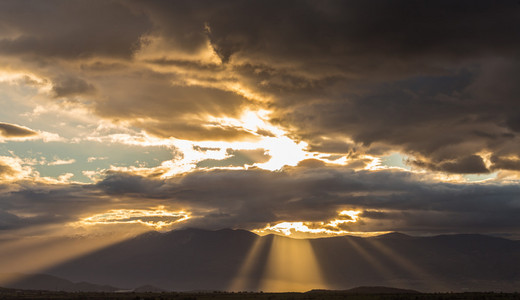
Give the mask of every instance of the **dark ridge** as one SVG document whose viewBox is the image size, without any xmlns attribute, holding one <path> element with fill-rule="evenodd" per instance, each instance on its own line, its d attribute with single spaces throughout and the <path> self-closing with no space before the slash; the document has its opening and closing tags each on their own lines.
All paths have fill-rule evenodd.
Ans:
<svg viewBox="0 0 520 300">
<path fill-rule="evenodd" d="M 150 231 L 143 233 L 133 238 L 136 239 L 151 239 L 156 238 L 162 235 L 163 233 L 156 231 Z"/>
<path fill-rule="evenodd" d="M 140 293 L 159 293 L 168 292 L 168 291 L 154 286 L 152 285 L 144 285 L 133 289 L 133 292 Z"/>
<path fill-rule="evenodd" d="M 507 241 L 509 242 L 514 241 L 506 238 L 479 234 L 442 234 L 444 235 L 439 235 L 433 236 L 430 238 L 442 239 L 447 240 L 454 239 L 470 241 L 473 240 L 480 240 L 485 239 L 491 241 Z"/>
<path fill-rule="evenodd" d="M 369 238 L 376 239 L 386 239 L 403 240 L 412 239 L 416 237 L 411 236 L 398 232 L 392 232 L 390 233 L 384 234 L 372 237 Z"/>
<path fill-rule="evenodd" d="M 415 290 L 407 289 L 403 289 L 390 287 L 378 286 L 361 286 L 363 287 L 358 287 L 346 290 L 344 291 L 348 293 L 363 294 L 418 294 L 422 292 L 420 292 Z"/>
<path fill-rule="evenodd" d="M 350 289 L 344 290 L 333 290 L 315 289 L 305 293 L 325 293 L 346 294 L 344 293 L 353 294 L 420 294 L 421 292 L 415 290 L 381 286 L 361 286 Z"/>
<path fill-rule="evenodd" d="M 353 236 L 346 236 L 308 240 L 320 269 L 327 288 L 340 291 L 356 286 L 367 287 L 395 286 L 404 289 L 427 292 L 458 291 L 520 291 L 520 243 L 502 238 L 468 234 L 427 237 L 414 237 L 395 232 L 377 237 L 364 238 Z M 234 288 L 244 291 L 254 291 L 265 290 L 262 285 L 273 244 L 278 237 L 274 235 L 259 236 L 246 230 L 223 229 L 214 231 L 194 228 L 187 228 L 163 233 L 150 232 L 74 259 L 48 269 L 46 273 L 76 282 L 82 281 L 119 287 L 132 288 L 150 285 L 166 291 L 226 291 L 232 286 L 238 276 L 242 276 L 243 286 Z M 302 242 L 286 237 L 279 237 L 290 243 L 300 246 Z M 245 262 L 249 260 L 248 275 L 240 273 Z M 255 248 L 255 259 L 251 261 L 250 252 Z"/>
<path fill-rule="evenodd" d="M 71 281 L 58 277 L 46 274 L 34 274 L 32 275 L 22 275 L 20 280 L 5 285 L 6 288 L 28 290 L 43 290 L 52 291 L 75 292 L 81 291 L 84 292 L 113 292 L 121 289 L 107 285 L 99 285 L 86 282 L 81 282 L 75 283 Z"/>
</svg>

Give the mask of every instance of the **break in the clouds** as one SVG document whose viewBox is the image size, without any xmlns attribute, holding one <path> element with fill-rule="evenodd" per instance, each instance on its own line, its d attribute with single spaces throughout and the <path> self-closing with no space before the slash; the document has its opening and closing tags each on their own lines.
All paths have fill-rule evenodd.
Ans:
<svg viewBox="0 0 520 300">
<path fill-rule="evenodd" d="M 72 1 L 1 1 L 0 6 L 0 195 L 1 228 L 5 231 L 63 224 L 110 227 L 114 226 L 235 228 L 275 230 L 293 225 L 330 233 L 400 231 L 423 233 L 452 232 L 480 232 L 518 235 L 518 180 L 520 176 L 520 89 L 516 79 L 520 76 L 520 4 L 516 1 L 251 1 Z M 82 224 L 82 220 L 100 220 L 102 214 L 111 215 L 98 225 Z"/>
</svg>

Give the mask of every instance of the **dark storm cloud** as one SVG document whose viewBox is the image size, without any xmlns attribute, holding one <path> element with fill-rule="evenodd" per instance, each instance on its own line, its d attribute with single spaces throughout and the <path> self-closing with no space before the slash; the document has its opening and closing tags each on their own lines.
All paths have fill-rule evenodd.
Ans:
<svg viewBox="0 0 520 300">
<path fill-rule="evenodd" d="M 154 65 L 163 66 L 172 66 L 184 68 L 193 70 L 202 71 L 220 71 L 224 70 L 223 66 L 215 63 L 204 63 L 196 61 L 176 59 L 177 60 L 170 60 L 162 58 L 163 59 L 157 59 L 145 61 Z"/>
<path fill-rule="evenodd" d="M 0 230 L 12 229 L 16 227 L 19 224 L 20 220 L 17 216 L 0 210 Z"/>
<path fill-rule="evenodd" d="M 511 142 L 518 146 L 517 125 L 518 99 L 520 92 L 515 81 L 519 72 L 518 42 L 520 5 L 515 1 L 451 1 L 421 2 L 399 1 L 285 2 L 249 2 L 241 1 L 218 6 L 219 14 L 208 14 L 206 22 L 211 29 L 210 40 L 224 62 L 232 63 L 242 82 L 274 97 L 271 104 L 276 122 L 293 129 L 293 134 L 310 142 L 312 149 L 323 148 L 322 136 L 349 137 L 361 145 L 385 144 L 391 148 L 427 157 L 431 169 L 454 173 L 478 173 L 488 171 L 476 156 L 482 151 L 500 152 Z M 206 11 L 218 10 L 209 5 Z"/>
<path fill-rule="evenodd" d="M 0 212 L 6 212 L 15 216 L 4 220 L 3 225 L 5 229 L 16 228 L 25 228 L 48 225 L 64 225 L 70 222 L 75 222 L 84 217 L 114 209 L 114 202 L 120 202 L 119 196 L 121 192 L 122 185 L 115 184 L 109 188 L 105 187 L 102 191 L 98 188 L 87 185 L 72 184 L 68 185 L 58 185 L 23 181 L 19 181 L 15 188 L 0 194 Z M 133 196 L 128 198 L 127 202 L 116 204 L 117 208 L 130 208 L 149 207 L 150 205 L 144 201 L 143 195 L 136 192 L 142 190 L 139 186 L 129 189 L 132 184 L 136 184 L 139 180 L 130 180 L 124 188 L 126 193 Z M 148 184 L 148 194 L 152 194 L 154 184 Z"/>
<path fill-rule="evenodd" d="M 443 1 L 427 2 L 393 1 L 378 0 L 369 2 L 359 1 L 269 1 L 228 1 L 224 4 L 200 1 L 191 2 L 191 6 L 203 11 L 194 17 L 203 18 L 206 11 L 206 21 L 211 29 L 211 41 L 224 58 L 235 55 L 254 56 L 261 58 L 299 63 L 312 68 L 333 69 L 359 72 L 392 71 L 400 73 L 407 70 L 414 72 L 420 67 L 435 67 L 439 62 L 446 61 L 457 63 L 459 59 L 466 59 L 485 54 L 515 55 L 519 42 L 514 38 L 519 34 L 517 15 L 520 8 L 517 1 Z"/>
<path fill-rule="evenodd" d="M 69 77 L 61 78 L 54 81 L 54 84 L 52 89 L 56 97 L 65 97 L 84 94 L 90 94 L 96 91 L 93 85 L 88 83 L 84 80 L 79 78 Z"/>
<path fill-rule="evenodd" d="M 57 224 L 62 223 L 72 219 L 74 214 L 78 214 L 85 206 L 82 202 L 88 200 L 89 196 L 85 195 L 79 196 L 74 194 L 79 190 L 75 187 L 63 187 L 56 189 L 50 186 L 28 184 L 24 188 L 23 184 L 17 191 L 10 191 L 5 193 L 0 196 L 0 209 L 4 214 L 8 214 L 9 218 L 3 219 L 2 226 L 6 229 L 36 226 L 34 225 Z M 19 213 L 33 215 L 30 217 L 20 217 L 15 213 L 7 213 L 7 211 L 15 211 Z"/>
<path fill-rule="evenodd" d="M 460 167 L 452 167 L 449 161 L 460 161 L 469 156 L 475 157 L 481 151 L 500 153 L 505 151 L 511 154 L 511 144 L 520 147 L 518 134 L 511 129 L 507 122 L 510 118 L 511 111 L 520 111 L 516 95 L 520 94 L 513 90 L 512 78 L 503 77 L 504 83 L 488 87 L 487 92 L 496 96 L 484 98 L 475 85 L 484 75 L 477 71 L 461 71 L 450 75 L 434 76 L 419 76 L 401 81 L 372 84 L 372 90 L 358 93 L 347 93 L 342 99 L 332 95 L 327 100 L 294 105 L 280 110 L 276 120 L 283 124 L 297 125 L 295 134 L 310 141 L 311 149 L 319 149 L 337 151 L 335 147 L 322 147 L 327 144 L 332 146 L 331 142 L 319 140 L 321 136 L 342 136 L 349 137 L 365 148 L 384 145 L 414 155 L 421 155 L 428 158 L 431 168 L 456 173 L 474 173 L 485 172 L 485 166 L 475 167 L 475 164 L 465 164 L 457 163 Z M 345 153 L 354 147 L 345 147 Z"/>
<path fill-rule="evenodd" d="M 515 81 L 519 72 L 518 42 L 520 5 L 515 1 L 438 1 L 432 2 L 382 1 L 354 1 L 228 1 L 222 2 L 192 1 L 183 3 L 137 2 L 136 6 L 144 10 L 155 22 L 157 30 L 173 43 L 182 44 L 194 49 L 204 46 L 204 32 L 222 61 L 229 66 L 239 81 L 254 90 L 272 96 L 268 107 L 274 110 L 274 121 L 291 129 L 293 135 L 309 142 L 312 150 L 352 152 L 353 148 L 371 153 L 394 149 L 418 156 L 416 165 L 451 173 L 486 173 L 488 169 L 480 156 L 482 151 L 502 152 L 513 143 L 518 147 L 517 113 L 520 91 Z M 195 68 L 193 63 L 160 59 L 153 63 Z M 218 70 L 218 66 L 196 65 L 200 71 Z M 340 140 L 352 137 L 354 144 L 342 146 Z M 323 136 L 333 138 L 326 141 L 322 140 Z"/>
<path fill-rule="evenodd" d="M 512 170 L 520 171 L 520 159 L 517 157 L 512 158 L 510 157 L 504 157 L 495 156 L 491 157 L 491 159 L 492 164 L 493 162 L 493 167 L 497 169 Z"/>
<path fill-rule="evenodd" d="M 438 163 L 426 162 L 417 160 L 411 161 L 412 164 L 419 167 L 424 168 L 451 173 L 489 173 L 490 171 L 486 166 L 483 160 L 480 156 L 476 155 L 469 155 L 456 160 L 449 161 L 445 161 Z M 493 164 L 496 166 L 498 164 Z"/>
<path fill-rule="evenodd" d="M 139 48 L 141 35 L 150 30 L 151 25 L 148 19 L 138 12 L 131 10 L 124 5 L 116 1 L 52 1 L 1 1 L 0 8 L 0 53 L 12 55 L 29 55 L 38 57 L 77 58 L 95 56 L 104 56 L 129 58 L 135 50 Z"/>
<path fill-rule="evenodd" d="M 164 39 L 171 49 L 180 50 L 184 52 L 194 52 L 205 46 L 207 39 L 207 33 L 205 27 L 205 22 L 208 16 L 218 12 L 215 8 L 220 4 L 209 1 L 162 1 L 131 1 L 134 7 L 147 13 L 154 25 L 153 36 L 158 36 Z M 224 1 L 221 5 L 226 6 L 229 4 Z"/>
<path fill-rule="evenodd" d="M 115 194 L 113 195 L 121 194 L 152 195 L 158 192 L 162 186 L 162 182 L 157 180 L 149 179 L 139 176 L 134 176 L 130 174 L 116 173 L 116 175 L 110 175 L 104 180 L 97 185 L 108 194 Z"/>
<path fill-rule="evenodd" d="M 28 128 L 13 124 L 6 123 L 0 122 L 0 137 L 7 138 L 20 138 L 33 136 L 38 134 L 38 133 Z"/>
</svg>

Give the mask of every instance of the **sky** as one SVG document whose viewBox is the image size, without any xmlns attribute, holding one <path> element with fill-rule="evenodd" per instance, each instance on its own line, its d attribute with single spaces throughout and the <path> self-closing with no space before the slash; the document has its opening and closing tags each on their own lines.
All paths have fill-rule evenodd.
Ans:
<svg viewBox="0 0 520 300">
<path fill-rule="evenodd" d="M 350 234 L 367 236 L 396 231 L 416 235 L 479 233 L 520 239 L 520 38 L 520 5 L 518 1 L 383 1 L 276 1 L 272 0 L 254 1 L 108 1 L 88 0 L 5 1 L 0 3 L 0 240 L 21 243 L 22 239 L 111 234 L 126 235 L 152 230 L 168 230 L 191 227 L 210 229 L 233 228 L 305 238 Z"/>
</svg>

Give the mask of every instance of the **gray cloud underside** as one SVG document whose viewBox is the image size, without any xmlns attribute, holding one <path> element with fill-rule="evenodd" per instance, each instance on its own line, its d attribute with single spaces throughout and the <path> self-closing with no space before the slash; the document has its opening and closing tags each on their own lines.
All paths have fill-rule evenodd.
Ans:
<svg viewBox="0 0 520 300">
<path fill-rule="evenodd" d="M 30 185 L 0 196 L 0 211 L 7 216 L 1 225 L 5 229 L 77 221 L 79 217 L 121 208 L 145 208 L 164 205 L 173 209 L 188 209 L 194 217 L 182 225 L 210 228 L 222 228 L 227 227 L 251 229 L 283 221 L 324 221 L 336 218 L 340 209 L 360 209 L 364 211 L 359 222 L 346 224 L 343 229 L 355 231 L 380 231 L 395 230 L 419 233 L 466 232 L 495 233 L 518 233 L 520 208 L 520 187 L 516 184 L 505 185 L 487 184 L 455 184 L 435 182 L 414 173 L 391 170 L 371 172 L 367 171 L 353 171 L 343 167 L 315 166 L 285 168 L 282 172 L 271 172 L 257 169 L 200 171 L 165 180 L 148 178 L 122 173 L 113 173 L 95 186 L 38 186 Z M 30 214 L 36 217 L 17 217 L 17 215 Z"/>
<path fill-rule="evenodd" d="M 132 54 L 140 46 L 139 37 L 151 28 L 151 24 L 148 19 L 137 11 L 133 11 L 117 1 L 68 1 L 52 0 L 47 2 L 33 1 L 22 2 L 16 1 L 3 1 L 0 5 L 0 17 L 2 21 L 0 25 L 0 53 L 15 56 L 22 55 L 35 57 L 71 59 L 79 59 L 100 56 L 130 58 Z"/>
<path fill-rule="evenodd" d="M 38 134 L 38 133 L 28 128 L 18 125 L 0 122 L 0 137 L 9 138 L 13 138 L 28 137 L 33 136 Z"/>
<path fill-rule="evenodd" d="M 227 1 L 57 1 L 35 2 L 3 1 L 0 8 L 0 54 L 20 61 L 54 80 L 54 97 L 71 97 L 86 95 L 98 115 L 115 120 L 137 120 L 131 124 L 158 136 L 199 139 L 248 139 L 251 135 L 236 128 L 209 127 L 199 119 L 207 115 L 236 117 L 245 106 L 255 105 L 273 110 L 273 122 L 290 129 L 293 137 L 307 141 L 311 148 L 326 152 L 359 153 L 381 153 L 392 150 L 399 150 L 411 155 L 411 165 L 451 173 L 486 173 L 498 170 L 520 170 L 518 151 L 520 147 L 520 89 L 516 79 L 520 76 L 520 22 L 518 1 L 465 0 L 424 2 L 402 1 Z M 134 66 L 136 54 L 150 43 L 153 38 L 161 39 L 165 53 L 178 53 L 181 57 L 153 57 L 145 61 L 149 66 L 173 69 L 166 71 Z M 223 79 L 238 83 L 270 99 L 268 103 L 253 103 L 218 86 Z M 215 64 L 182 57 L 205 48 L 209 42 L 224 64 Z M 204 82 L 201 86 L 187 86 L 180 84 L 187 77 Z M 351 138 L 354 143 L 342 143 Z"/>
</svg>

